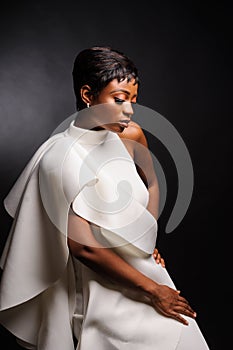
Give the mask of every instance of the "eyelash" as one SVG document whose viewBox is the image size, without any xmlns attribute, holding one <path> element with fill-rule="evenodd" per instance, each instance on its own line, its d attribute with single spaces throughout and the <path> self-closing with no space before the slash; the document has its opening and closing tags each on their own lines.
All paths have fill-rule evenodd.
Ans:
<svg viewBox="0 0 233 350">
<path fill-rule="evenodd" d="M 118 104 L 121 104 L 126 101 L 121 99 L 120 99 L 116 97 L 114 97 L 115 102 Z"/>
</svg>

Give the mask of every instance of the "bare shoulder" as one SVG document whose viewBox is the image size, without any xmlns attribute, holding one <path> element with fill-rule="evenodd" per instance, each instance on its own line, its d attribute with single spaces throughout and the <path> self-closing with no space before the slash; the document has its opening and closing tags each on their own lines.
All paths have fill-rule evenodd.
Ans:
<svg viewBox="0 0 233 350">
<path fill-rule="evenodd" d="M 142 129 L 140 125 L 133 121 L 131 121 L 128 126 L 128 128 L 125 128 L 123 132 L 121 133 L 119 133 L 119 137 L 128 139 L 137 141 L 141 142 L 140 141 L 143 137 L 143 136 L 145 137 Z"/>
<path fill-rule="evenodd" d="M 126 127 L 123 132 L 118 134 L 120 138 L 124 139 L 128 139 L 136 141 L 141 144 L 147 147 L 148 147 L 148 145 L 146 137 L 143 131 L 143 130 L 139 124 L 133 121 L 130 121 L 130 122 L 127 129 Z"/>
</svg>

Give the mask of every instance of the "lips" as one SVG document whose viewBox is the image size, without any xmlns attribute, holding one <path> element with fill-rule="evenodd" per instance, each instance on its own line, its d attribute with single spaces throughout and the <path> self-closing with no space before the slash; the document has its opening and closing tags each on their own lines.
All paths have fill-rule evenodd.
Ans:
<svg viewBox="0 0 233 350">
<path fill-rule="evenodd" d="M 119 122 L 122 126 L 127 127 L 128 127 L 128 125 L 130 121 L 131 120 L 126 119 L 128 120 L 120 120 Z"/>
<path fill-rule="evenodd" d="M 120 123 L 124 123 L 127 124 L 132 120 L 128 119 L 124 119 L 126 120 L 120 120 Z"/>
</svg>

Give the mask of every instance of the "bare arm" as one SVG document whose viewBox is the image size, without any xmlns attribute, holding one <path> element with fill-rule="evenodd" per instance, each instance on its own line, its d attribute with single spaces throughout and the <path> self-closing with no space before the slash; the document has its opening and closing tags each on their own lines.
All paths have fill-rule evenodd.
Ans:
<svg viewBox="0 0 233 350">
<path fill-rule="evenodd" d="M 159 209 L 159 189 L 157 177 L 155 172 L 152 158 L 150 152 L 148 148 L 148 144 L 144 133 L 140 127 L 138 134 L 138 138 L 134 148 L 134 160 L 139 174 L 146 185 L 148 189 L 149 195 L 149 200 L 147 208 L 150 213 L 154 216 L 156 220 L 158 219 Z"/>
<path fill-rule="evenodd" d="M 175 319 L 184 324 L 188 322 L 179 314 L 183 314 L 191 317 L 195 317 L 194 312 L 187 302 L 185 298 L 181 297 L 178 291 L 174 290 L 167 286 L 158 284 L 134 268 L 125 261 L 110 248 L 105 248 L 96 241 L 93 235 L 89 222 L 77 215 L 69 215 L 68 230 L 68 243 L 71 253 L 81 262 L 88 267 L 102 276 L 106 277 L 123 287 L 132 289 L 139 292 L 143 296 L 145 296 L 156 310 L 164 315 Z"/>
<path fill-rule="evenodd" d="M 148 143 L 144 133 L 141 127 L 136 122 L 131 121 L 127 129 L 126 129 L 121 133 L 119 135 L 129 152 L 133 158 L 138 172 L 142 180 L 146 186 L 148 190 L 149 194 L 149 200 L 147 208 L 157 221 L 158 217 L 159 199 L 159 188 L 157 178 L 155 171 L 153 162 L 150 151 L 148 147 Z"/>
<path fill-rule="evenodd" d="M 150 152 L 148 148 L 148 143 L 144 133 L 141 127 L 135 122 L 131 122 L 129 127 L 119 134 L 120 139 L 121 138 L 132 157 L 133 157 L 137 171 L 148 190 L 149 194 L 149 200 L 147 208 L 148 210 L 155 218 L 157 221 L 159 214 L 159 188 L 157 178 L 154 167 L 152 158 Z M 153 254 L 155 261 L 165 267 L 165 262 L 157 248 L 155 248 Z"/>
<path fill-rule="evenodd" d="M 139 127 L 137 143 L 135 144 L 134 153 L 134 157 L 137 170 L 140 176 L 144 182 L 148 189 L 149 195 L 149 200 L 147 208 L 150 213 L 154 216 L 156 220 L 158 220 L 159 212 L 159 189 L 157 177 L 155 172 L 152 158 L 150 152 L 148 148 L 148 143 L 142 129 Z M 165 267 L 165 260 L 161 256 L 157 248 L 155 248 L 153 254 L 155 261 Z"/>
</svg>

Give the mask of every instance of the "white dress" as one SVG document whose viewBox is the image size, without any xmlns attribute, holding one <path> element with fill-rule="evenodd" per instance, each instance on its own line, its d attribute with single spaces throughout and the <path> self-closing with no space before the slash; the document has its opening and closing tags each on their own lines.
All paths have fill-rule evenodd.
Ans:
<svg viewBox="0 0 233 350">
<path fill-rule="evenodd" d="M 24 171 L 5 201 L 6 208 L 15 221 L 2 256 L 1 307 L 0 317 L 1 323 L 20 339 L 22 345 L 29 349 L 48 350 L 74 350 L 73 333 L 78 341 L 77 350 L 153 350 L 208 350 L 208 346 L 195 320 L 189 318 L 189 326 L 185 326 L 173 319 L 162 316 L 152 307 L 134 293 L 99 275 L 85 266 L 69 254 L 66 239 L 69 216 L 78 214 L 93 223 L 93 234 L 101 244 L 112 249 L 130 264 L 156 282 L 175 287 L 166 269 L 155 263 L 152 253 L 156 243 L 157 222 L 146 208 L 148 201 L 148 192 L 137 172 L 133 161 L 118 135 L 106 130 L 99 131 L 87 130 L 75 127 L 72 123 L 66 131 L 52 137 L 38 151 Z"/>
</svg>

